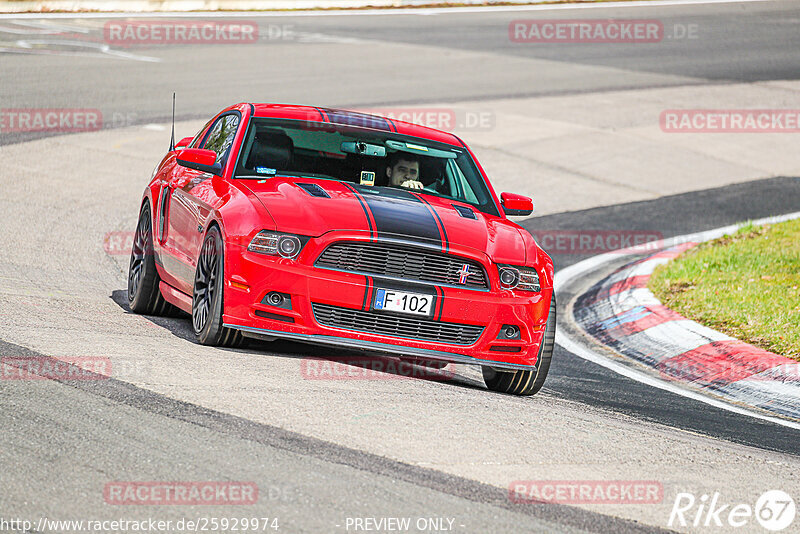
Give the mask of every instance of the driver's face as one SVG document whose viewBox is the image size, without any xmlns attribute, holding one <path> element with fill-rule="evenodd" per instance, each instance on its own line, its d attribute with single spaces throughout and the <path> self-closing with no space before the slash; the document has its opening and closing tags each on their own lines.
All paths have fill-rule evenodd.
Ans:
<svg viewBox="0 0 800 534">
<path fill-rule="evenodd" d="M 393 167 L 387 167 L 387 175 L 390 181 L 391 185 L 398 186 L 409 180 L 419 181 L 419 163 L 415 161 L 409 161 L 400 159 Z"/>
</svg>

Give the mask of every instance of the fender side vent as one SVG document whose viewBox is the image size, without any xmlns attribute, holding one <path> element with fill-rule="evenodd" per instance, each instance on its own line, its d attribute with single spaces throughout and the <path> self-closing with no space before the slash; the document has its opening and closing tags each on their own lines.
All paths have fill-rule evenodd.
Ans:
<svg viewBox="0 0 800 534">
<path fill-rule="evenodd" d="M 296 183 L 296 185 L 300 187 L 310 195 L 315 197 L 330 198 L 330 195 L 323 189 L 319 185 L 311 183 Z"/>
<path fill-rule="evenodd" d="M 464 206 L 459 205 L 451 204 L 462 217 L 472 219 L 477 219 L 476 215 L 472 209 Z"/>
</svg>

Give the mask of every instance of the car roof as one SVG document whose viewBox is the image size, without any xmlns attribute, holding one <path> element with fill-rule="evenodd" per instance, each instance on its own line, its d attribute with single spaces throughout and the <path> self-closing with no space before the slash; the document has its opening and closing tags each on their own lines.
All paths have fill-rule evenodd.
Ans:
<svg viewBox="0 0 800 534">
<path fill-rule="evenodd" d="M 387 131 L 440 142 L 460 147 L 463 143 L 454 134 L 419 125 L 371 114 L 348 110 L 284 104 L 259 103 L 232 105 L 230 109 L 238 109 L 242 106 L 252 106 L 254 117 L 302 120 L 314 122 L 325 122 Z"/>
</svg>

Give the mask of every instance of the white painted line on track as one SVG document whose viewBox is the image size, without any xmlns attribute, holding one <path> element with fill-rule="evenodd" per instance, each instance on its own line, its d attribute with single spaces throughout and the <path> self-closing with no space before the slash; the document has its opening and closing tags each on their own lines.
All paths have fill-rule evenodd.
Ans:
<svg viewBox="0 0 800 534">
<path fill-rule="evenodd" d="M 7 26 L 0 26 L 0 33 L 20 35 L 52 35 L 65 33 L 62 31 L 54 28 L 52 29 L 45 29 L 40 27 L 34 28 L 26 24 L 25 27 L 20 28 Z M 13 23 L 23 26 L 19 21 Z"/>
<path fill-rule="evenodd" d="M 101 58 L 107 59 L 112 58 L 146 62 L 161 62 L 161 58 L 140 55 L 113 49 L 108 44 L 84 41 L 70 40 L 24 39 L 15 41 L 17 49 L 9 48 L 0 48 L 0 52 L 17 53 L 26 53 L 38 55 L 54 55 Z M 74 49 L 38 48 L 42 45 L 51 46 L 71 47 Z"/>
<path fill-rule="evenodd" d="M 572 339 L 561 331 L 556 332 L 556 343 L 579 357 L 597 364 L 621 375 L 646 385 L 667 391 L 717 408 L 795 429 L 800 430 L 800 423 L 795 422 L 754 412 L 695 391 L 685 389 L 669 382 L 664 381 L 620 363 L 616 362 L 585 347 Z"/>
<path fill-rule="evenodd" d="M 429 15 L 475 13 L 557 11 L 569 10 L 635 8 L 722 4 L 738 4 L 768 2 L 772 0 L 658 0 L 648 1 L 582 3 L 570 4 L 542 4 L 511 6 L 468 6 L 462 7 L 373 9 L 273 11 L 235 11 L 149 12 L 31 13 L 10 13 L 0 14 L 0 19 L 58 19 L 73 18 L 88 19 L 135 18 L 230 18 L 321 17 L 344 16 L 354 16 Z"/>
<path fill-rule="evenodd" d="M 64 33 L 79 33 L 86 34 L 90 32 L 90 28 L 82 26 L 65 24 L 58 24 L 42 22 L 38 22 L 37 20 L 26 20 L 24 21 L 19 21 L 15 22 L 16 25 L 35 29 L 41 29 L 49 31 L 56 31 Z"/>
<path fill-rule="evenodd" d="M 683 388 L 673 383 L 662 380 L 589 349 L 561 330 L 556 331 L 556 343 L 576 355 L 635 381 L 725 410 L 794 429 L 800 430 L 800 423 L 755 412 L 695 391 Z M 558 272 L 554 284 L 556 291 L 587 272 L 619 258 L 621 254 L 636 254 L 636 247 L 628 249 L 615 251 L 593 257 L 568 267 Z M 665 248 L 687 242 L 705 242 L 731 233 L 748 223 L 741 223 L 715 229 L 666 239 L 662 242 Z M 769 224 L 800 218 L 800 211 L 788 214 L 749 221 L 756 225 Z"/>
</svg>

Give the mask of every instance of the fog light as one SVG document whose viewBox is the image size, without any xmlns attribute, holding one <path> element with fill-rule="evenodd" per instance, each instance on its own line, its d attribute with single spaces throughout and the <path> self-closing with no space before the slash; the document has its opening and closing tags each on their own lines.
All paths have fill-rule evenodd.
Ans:
<svg viewBox="0 0 800 534">
<path fill-rule="evenodd" d="M 501 325 L 501 327 L 497 336 L 497 339 L 502 339 L 517 340 L 521 338 L 521 330 L 519 326 L 515 325 L 507 324 Z"/>
<path fill-rule="evenodd" d="M 274 291 L 270 291 L 265 294 L 261 300 L 261 304 L 283 309 L 288 310 L 292 310 L 291 294 Z"/>
</svg>

